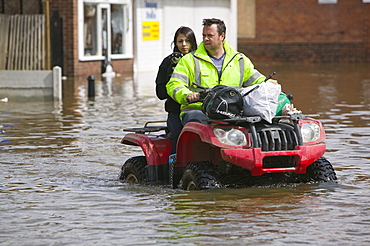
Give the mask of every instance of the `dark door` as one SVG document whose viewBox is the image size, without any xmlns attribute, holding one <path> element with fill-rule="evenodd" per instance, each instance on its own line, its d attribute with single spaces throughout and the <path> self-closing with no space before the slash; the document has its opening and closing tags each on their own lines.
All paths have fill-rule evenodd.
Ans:
<svg viewBox="0 0 370 246">
<path fill-rule="evenodd" d="M 58 11 L 54 11 L 52 14 L 51 18 L 50 27 L 50 38 L 51 52 L 50 56 L 51 62 L 51 68 L 55 66 L 59 66 L 63 69 L 63 27 L 62 18 L 60 18 L 59 13 Z"/>
</svg>

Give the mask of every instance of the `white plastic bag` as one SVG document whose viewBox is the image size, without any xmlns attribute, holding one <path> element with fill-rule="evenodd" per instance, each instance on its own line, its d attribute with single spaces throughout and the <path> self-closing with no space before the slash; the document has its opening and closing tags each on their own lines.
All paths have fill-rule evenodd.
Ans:
<svg viewBox="0 0 370 246">
<path fill-rule="evenodd" d="M 276 113 L 278 102 L 278 98 L 281 91 L 281 85 L 276 83 L 268 82 L 263 82 L 263 83 L 251 86 L 244 88 L 240 91 L 243 97 L 243 115 L 248 116 L 259 116 L 270 123 L 272 123 L 272 120 Z"/>
</svg>

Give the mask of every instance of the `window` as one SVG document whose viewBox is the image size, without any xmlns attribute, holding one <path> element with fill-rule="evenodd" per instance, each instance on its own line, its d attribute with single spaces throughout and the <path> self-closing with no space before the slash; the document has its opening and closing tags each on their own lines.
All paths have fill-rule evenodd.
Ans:
<svg viewBox="0 0 370 246">
<path fill-rule="evenodd" d="M 111 54 L 121 54 L 126 50 L 124 39 L 125 30 L 124 21 L 121 19 L 125 17 L 124 13 L 124 9 L 125 10 L 121 5 L 115 4 L 111 6 L 111 33 L 112 37 Z"/>
<path fill-rule="evenodd" d="M 117 59 L 132 58 L 132 27 L 131 0 L 79 0 L 79 54 L 79 59 L 83 61 L 94 60 L 102 60 L 106 58 L 111 59 Z"/>
<path fill-rule="evenodd" d="M 84 47 L 84 55 L 87 56 L 94 56 L 98 55 L 97 44 L 97 28 L 96 30 L 97 22 L 97 17 L 96 19 L 97 13 L 96 14 L 97 9 L 97 5 L 95 4 L 85 4 L 84 7 L 84 22 L 83 31 L 84 37 L 83 35 Z"/>
</svg>

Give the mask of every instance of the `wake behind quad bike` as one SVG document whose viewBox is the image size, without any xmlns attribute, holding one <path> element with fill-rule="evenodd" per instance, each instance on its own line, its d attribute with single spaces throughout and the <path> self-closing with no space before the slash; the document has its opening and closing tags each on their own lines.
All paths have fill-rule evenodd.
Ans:
<svg viewBox="0 0 370 246">
<path fill-rule="evenodd" d="M 306 115 L 299 112 L 283 116 L 275 116 L 270 124 L 259 116 L 234 117 L 227 119 L 210 119 L 204 124 L 193 122 L 187 123 L 183 128 L 177 143 L 176 155 L 171 155 L 172 142 L 169 136 L 167 127 L 164 122 L 147 122 L 143 128 L 132 128 L 123 130 L 130 132 L 123 137 L 121 143 L 126 145 L 141 146 L 143 156 L 136 156 L 127 160 L 122 167 L 119 179 L 134 183 L 159 184 L 186 190 L 197 190 L 228 187 L 247 187 L 257 185 L 269 185 L 279 183 L 319 182 L 334 182 L 337 178 L 331 163 L 323 157 L 327 147 L 324 142 L 326 137 L 322 123 L 312 117 L 317 115 Z"/>
</svg>

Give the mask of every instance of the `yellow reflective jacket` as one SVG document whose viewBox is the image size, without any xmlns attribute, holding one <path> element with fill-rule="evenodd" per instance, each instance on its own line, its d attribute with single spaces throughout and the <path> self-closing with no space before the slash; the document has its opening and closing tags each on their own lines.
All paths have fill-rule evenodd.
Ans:
<svg viewBox="0 0 370 246">
<path fill-rule="evenodd" d="M 171 78 L 166 86 L 167 92 L 171 97 L 181 105 L 181 115 L 185 112 L 194 109 L 201 109 L 202 102 L 188 104 L 186 97 L 190 94 L 201 90 L 194 85 L 195 82 L 206 88 L 211 88 L 219 84 L 234 87 L 244 87 L 264 82 L 266 77 L 256 70 L 250 59 L 243 54 L 238 52 L 225 41 L 224 42 L 225 57 L 223 62 L 221 75 L 220 78 L 217 69 L 205 49 L 203 42 L 198 46 L 197 51 L 188 54 L 181 58 L 174 71 Z"/>
</svg>

